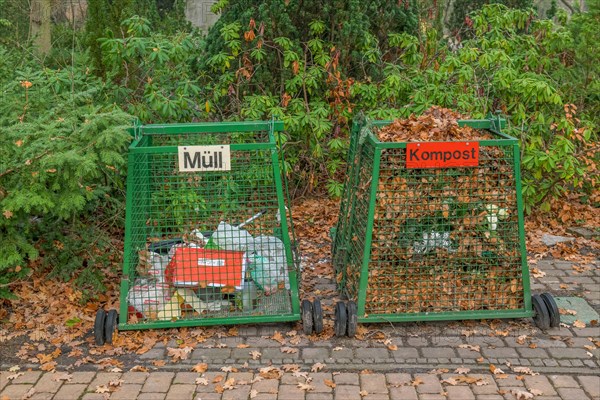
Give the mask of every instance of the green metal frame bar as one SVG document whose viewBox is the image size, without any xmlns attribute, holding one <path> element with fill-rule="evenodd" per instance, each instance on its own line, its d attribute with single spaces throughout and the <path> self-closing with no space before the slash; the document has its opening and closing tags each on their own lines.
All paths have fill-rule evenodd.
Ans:
<svg viewBox="0 0 600 400">
<path fill-rule="evenodd" d="M 419 313 L 389 314 L 372 314 L 368 316 L 361 316 L 359 311 L 358 323 L 405 322 L 428 321 L 462 320 L 473 319 L 492 319 L 515 318 L 525 318 L 532 317 L 536 314 L 531 310 L 518 309 L 514 310 L 481 310 L 467 311 L 445 312 Z"/>
<path fill-rule="evenodd" d="M 522 271 L 522 280 L 525 309 L 531 312 L 532 308 L 531 297 L 530 278 L 527 260 L 527 256 L 525 240 L 524 219 L 524 208 L 522 196 L 522 190 L 520 164 L 520 150 L 517 142 L 513 147 L 514 166 L 515 170 L 516 189 L 518 218 L 518 226 L 521 257 Z"/>
<path fill-rule="evenodd" d="M 277 315 L 262 316 L 258 315 L 254 316 L 242 316 L 213 318 L 181 319 L 173 321 L 163 321 L 131 324 L 127 323 L 119 323 L 119 330 L 163 329 L 182 327 L 212 326 L 217 325 L 234 325 L 279 322 L 291 322 L 299 320 L 299 315 L 295 314 L 283 314 Z"/>
<path fill-rule="evenodd" d="M 204 133 L 216 133 L 239 132 L 266 131 L 272 130 L 277 131 L 284 131 L 284 123 L 281 121 L 245 121 L 243 122 L 219 122 L 197 123 L 170 124 L 164 125 L 158 124 L 144 125 L 140 126 L 141 134 L 146 135 L 175 134 Z"/>
<path fill-rule="evenodd" d="M 374 156 L 373 174 L 371 183 L 367 224 L 366 231 L 365 245 L 359 284 L 357 308 L 357 315 L 365 315 L 365 308 L 366 296 L 360 296 L 360 294 L 366 294 L 367 290 L 369 274 L 369 264 L 371 252 L 372 238 L 377 192 L 379 181 L 381 149 L 375 149 Z"/>
<path fill-rule="evenodd" d="M 143 153 L 162 154 L 173 154 L 178 152 L 178 146 L 146 146 L 142 148 L 138 147 L 130 148 L 129 151 L 135 154 Z M 242 151 L 263 150 L 267 150 L 272 149 L 275 144 L 274 142 L 262 143 L 240 144 L 233 144 L 229 145 L 231 151 Z"/>
<path fill-rule="evenodd" d="M 134 195 L 133 190 L 126 190 L 126 209 L 125 232 L 124 249 L 123 272 L 120 284 L 120 304 L 119 315 L 124 316 L 128 315 L 128 309 L 127 296 L 130 286 L 129 278 L 130 274 L 130 263 L 132 239 L 132 211 Z M 128 166 L 127 187 L 132 187 L 132 172 L 135 167 L 135 158 L 132 154 L 128 154 Z M 122 320 L 127 318 L 121 318 Z"/>
</svg>

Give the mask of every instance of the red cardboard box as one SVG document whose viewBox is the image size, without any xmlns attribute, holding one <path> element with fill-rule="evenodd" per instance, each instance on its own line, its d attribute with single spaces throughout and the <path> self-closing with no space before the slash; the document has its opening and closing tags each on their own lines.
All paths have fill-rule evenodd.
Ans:
<svg viewBox="0 0 600 400">
<path fill-rule="evenodd" d="M 246 267 L 246 252 L 197 248 L 180 247 L 176 249 L 175 253 L 167 267 L 165 273 L 166 280 L 175 287 L 231 286 L 241 290 Z"/>
</svg>

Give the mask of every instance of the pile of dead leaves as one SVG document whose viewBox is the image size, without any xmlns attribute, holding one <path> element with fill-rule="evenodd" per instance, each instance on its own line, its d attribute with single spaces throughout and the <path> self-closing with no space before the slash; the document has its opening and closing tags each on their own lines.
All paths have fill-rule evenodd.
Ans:
<svg viewBox="0 0 600 400">
<path fill-rule="evenodd" d="M 484 131 L 477 130 L 469 127 L 459 127 L 457 121 L 461 119 L 465 119 L 465 116 L 448 109 L 436 106 L 433 106 L 420 116 L 411 115 L 408 119 L 394 121 L 389 125 L 383 127 L 377 131 L 377 135 L 380 141 L 387 142 L 447 141 L 480 140 L 492 139 L 492 135 Z"/>
</svg>

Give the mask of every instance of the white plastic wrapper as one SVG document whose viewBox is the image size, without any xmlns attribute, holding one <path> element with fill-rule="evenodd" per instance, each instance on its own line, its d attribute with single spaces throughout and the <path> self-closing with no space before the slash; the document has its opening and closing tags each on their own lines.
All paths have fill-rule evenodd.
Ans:
<svg viewBox="0 0 600 400">
<path fill-rule="evenodd" d="M 133 307 L 146 318 L 153 314 L 157 313 L 162 306 L 170 300 L 171 296 L 168 284 L 155 282 L 148 279 L 136 279 L 135 283 L 129 291 L 127 298 L 128 304 Z"/>
<path fill-rule="evenodd" d="M 447 250 L 450 252 L 456 251 L 452 247 L 452 243 L 450 239 L 450 232 L 424 232 L 422 241 L 415 241 L 413 244 L 413 249 L 415 253 L 419 254 L 423 254 L 436 249 L 437 248 L 442 248 Z"/>
<path fill-rule="evenodd" d="M 216 231 L 212 235 L 210 240 L 221 249 L 235 251 L 246 251 L 254 239 L 246 230 L 240 229 L 224 222 L 220 222 Z"/>
</svg>

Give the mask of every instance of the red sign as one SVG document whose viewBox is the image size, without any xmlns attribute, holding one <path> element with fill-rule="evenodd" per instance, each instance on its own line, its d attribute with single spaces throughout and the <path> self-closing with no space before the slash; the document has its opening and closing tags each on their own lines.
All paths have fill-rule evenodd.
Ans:
<svg viewBox="0 0 600 400">
<path fill-rule="evenodd" d="M 410 169 L 427 168 L 443 168 L 466 167 L 479 166 L 479 143 L 475 141 L 473 142 L 425 142 L 407 143 L 406 148 L 406 168 Z"/>
</svg>

